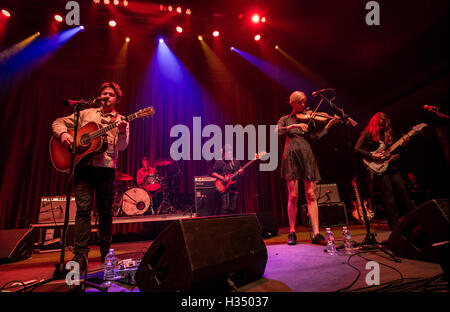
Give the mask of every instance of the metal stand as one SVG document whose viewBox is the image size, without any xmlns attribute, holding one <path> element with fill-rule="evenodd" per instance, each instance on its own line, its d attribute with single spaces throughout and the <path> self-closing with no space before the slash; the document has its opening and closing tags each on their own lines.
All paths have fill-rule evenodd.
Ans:
<svg viewBox="0 0 450 312">
<path fill-rule="evenodd" d="M 162 185 L 162 189 L 163 197 L 162 201 L 156 211 L 156 215 L 162 214 L 179 213 L 172 204 L 168 195 L 167 184 L 166 178 L 163 178 Z"/>
</svg>

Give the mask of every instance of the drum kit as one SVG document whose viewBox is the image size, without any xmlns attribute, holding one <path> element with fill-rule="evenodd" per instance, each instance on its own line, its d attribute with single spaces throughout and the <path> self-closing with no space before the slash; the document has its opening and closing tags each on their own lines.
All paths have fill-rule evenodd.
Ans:
<svg viewBox="0 0 450 312">
<path fill-rule="evenodd" d="M 144 179 L 144 184 L 137 186 L 132 186 L 133 182 L 132 176 L 119 172 L 116 175 L 116 181 L 113 205 L 113 214 L 115 217 L 124 215 L 127 216 L 136 216 L 145 214 L 149 210 L 149 214 L 156 215 L 163 214 L 176 213 L 180 212 L 171 204 L 171 190 L 175 189 L 176 180 L 180 172 L 177 162 L 166 158 L 155 160 L 156 173 L 148 175 Z M 155 203 L 157 198 L 161 198 L 159 205 L 155 209 Z"/>
</svg>

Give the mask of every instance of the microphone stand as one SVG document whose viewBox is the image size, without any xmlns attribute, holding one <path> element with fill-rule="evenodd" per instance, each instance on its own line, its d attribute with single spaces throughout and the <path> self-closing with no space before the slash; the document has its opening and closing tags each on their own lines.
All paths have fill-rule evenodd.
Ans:
<svg viewBox="0 0 450 312">
<path fill-rule="evenodd" d="M 355 127 L 358 123 L 346 115 L 343 109 L 336 106 L 333 102 L 334 98 L 330 100 L 323 95 L 323 93 L 318 93 L 322 98 L 322 100 L 326 100 L 334 111 L 336 115 L 340 117 L 344 124 L 346 131 L 346 143 L 347 147 L 351 153 L 351 160 L 353 176 L 357 187 L 358 184 L 356 168 L 356 163 L 355 154 L 352 147 L 350 137 L 350 129 L 349 125 Z M 401 259 L 397 258 L 394 254 L 385 249 L 375 238 L 375 234 L 371 232 L 370 226 L 366 211 L 363 206 L 363 217 L 366 229 L 366 235 L 364 240 L 357 246 L 364 250 L 375 250 L 377 249 L 385 253 L 392 258 L 392 260 L 398 263 L 401 262 Z"/>
</svg>

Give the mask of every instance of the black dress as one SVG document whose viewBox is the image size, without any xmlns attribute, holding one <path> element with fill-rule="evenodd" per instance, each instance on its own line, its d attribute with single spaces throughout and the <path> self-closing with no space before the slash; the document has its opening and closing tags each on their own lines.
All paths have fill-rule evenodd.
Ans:
<svg viewBox="0 0 450 312">
<path fill-rule="evenodd" d="M 320 181 L 321 178 L 317 162 L 311 147 L 310 131 L 307 133 L 303 133 L 303 131 L 297 128 L 294 128 L 288 131 L 283 128 L 293 124 L 300 123 L 294 114 L 292 114 L 281 117 L 278 123 L 278 135 L 286 135 L 286 139 L 281 164 L 281 178 L 288 180 L 297 180 L 302 179 L 310 181 Z M 313 121 L 309 126 L 310 130 L 314 131 L 315 127 Z"/>
</svg>

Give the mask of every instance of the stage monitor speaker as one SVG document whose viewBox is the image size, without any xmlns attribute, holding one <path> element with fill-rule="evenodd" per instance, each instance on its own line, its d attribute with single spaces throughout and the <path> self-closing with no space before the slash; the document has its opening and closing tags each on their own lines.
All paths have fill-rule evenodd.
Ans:
<svg viewBox="0 0 450 312">
<path fill-rule="evenodd" d="M 0 230 L 0 263 L 5 263 L 14 262 L 29 258 L 31 255 L 33 246 L 32 235 L 32 229 L 12 229 L 8 230 Z"/>
<path fill-rule="evenodd" d="M 338 202 L 340 203 L 320 204 L 318 205 L 319 215 L 319 226 L 323 228 L 326 227 L 341 226 L 348 225 L 348 218 L 345 203 L 343 202 Z"/>
<path fill-rule="evenodd" d="M 442 255 L 442 251 L 438 251 L 435 246 L 441 246 L 446 243 L 448 253 L 449 227 L 449 216 L 448 199 L 435 199 L 427 202 L 418 207 L 408 214 L 405 217 L 396 227 L 392 232 L 387 242 L 386 247 L 399 257 L 437 263 L 440 263 L 440 255 Z"/>
<path fill-rule="evenodd" d="M 237 287 L 261 278 L 265 270 L 267 259 L 267 252 L 266 247 L 261 237 L 261 231 L 256 215 L 245 215 L 225 216 L 204 218 L 180 219 L 174 222 L 164 229 L 155 240 L 147 251 L 142 260 L 135 275 L 136 284 L 141 291 L 149 292 L 224 291 L 230 288 L 228 279 L 234 282 Z"/>
<path fill-rule="evenodd" d="M 336 203 L 341 202 L 337 186 L 334 182 L 329 184 L 317 184 L 316 186 L 316 190 L 315 192 L 318 204 L 325 204 Z"/>
</svg>

